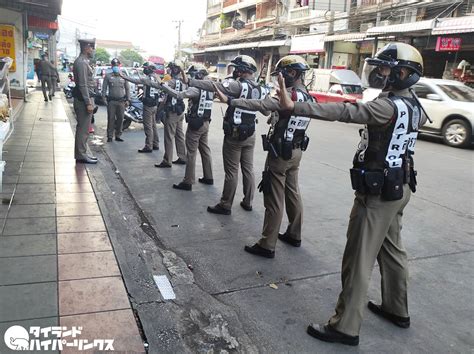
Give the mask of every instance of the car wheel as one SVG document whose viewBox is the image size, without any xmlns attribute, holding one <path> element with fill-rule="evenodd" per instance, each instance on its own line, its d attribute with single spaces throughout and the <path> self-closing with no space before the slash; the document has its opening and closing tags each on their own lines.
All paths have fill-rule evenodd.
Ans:
<svg viewBox="0 0 474 354">
<path fill-rule="evenodd" d="M 130 126 L 132 121 L 129 119 L 125 119 L 123 122 L 123 128 L 122 126 L 123 130 L 124 130 L 128 129 Z"/>
<path fill-rule="evenodd" d="M 442 134 L 444 142 L 448 145 L 454 147 L 465 147 L 471 144 L 472 129 L 469 123 L 461 119 L 453 119 L 445 124 L 442 129 Z"/>
</svg>

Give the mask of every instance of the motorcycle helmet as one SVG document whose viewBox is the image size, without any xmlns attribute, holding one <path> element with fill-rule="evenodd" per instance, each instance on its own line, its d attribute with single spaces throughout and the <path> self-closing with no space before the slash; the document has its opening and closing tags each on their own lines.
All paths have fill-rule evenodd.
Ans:
<svg viewBox="0 0 474 354">
<path fill-rule="evenodd" d="M 366 58 L 362 74 L 362 82 L 365 87 L 369 87 L 379 89 L 393 88 L 399 90 L 409 88 L 418 82 L 423 73 L 423 58 L 417 49 L 412 46 L 405 43 L 400 43 L 394 42 L 388 44 L 377 52 L 373 58 Z M 405 78 L 401 78 L 401 68 L 407 68 L 409 73 Z"/>
<path fill-rule="evenodd" d="M 287 55 L 280 59 L 277 63 L 274 70 L 271 74 L 271 76 L 275 76 L 280 73 L 284 76 L 286 86 L 290 87 L 293 86 L 295 80 L 305 75 L 303 73 L 311 68 L 309 66 L 303 57 L 296 55 Z M 295 71 L 297 75 L 292 75 L 290 71 Z"/>
<path fill-rule="evenodd" d="M 208 72 L 205 66 L 199 63 L 195 63 L 197 64 L 193 64 L 188 68 L 186 73 L 192 78 L 195 78 L 199 80 L 204 78 L 204 77 L 208 75 Z"/>
<path fill-rule="evenodd" d="M 255 73 L 257 70 L 257 65 L 254 59 L 251 57 L 247 55 L 238 55 L 232 60 L 228 66 L 231 67 L 235 67 L 234 71 L 239 71 L 245 73 L 245 72 L 250 73 Z"/>
<path fill-rule="evenodd" d="M 121 64 L 120 60 L 117 58 L 113 58 L 111 61 L 111 66 L 120 66 Z"/>
<path fill-rule="evenodd" d="M 145 75 L 149 75 L 153 73 L 156 69 L 156 66 L 151 62 L 146 62 L 142 64 L 143 70 L 143 71 Z"/>
<path fill-rule="evenodd" d="M 184 65 L 182 61 L 178 59 L 176 59 L 170 62 L 169 62 L 167 67 L 169 68 L 170 74 L 174 76 L 178 75 L 181 71 L 182 70 L 184 70 Z"/>
</svg>

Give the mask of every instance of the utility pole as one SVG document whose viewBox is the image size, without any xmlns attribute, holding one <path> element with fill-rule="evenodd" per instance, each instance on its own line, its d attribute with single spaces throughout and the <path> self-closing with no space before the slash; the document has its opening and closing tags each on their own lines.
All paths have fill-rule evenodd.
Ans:
<svg viewBox="0 0 474 354">
<path fill-rule="evenodd" d="M 183 21 L 184 20 L 177 20 L 172 22 L 177 23 L 178 35 L 178 41 L 176 55 L 177 59 L 179 59 L 181 60 L 181 25 Z"/>
</svg>

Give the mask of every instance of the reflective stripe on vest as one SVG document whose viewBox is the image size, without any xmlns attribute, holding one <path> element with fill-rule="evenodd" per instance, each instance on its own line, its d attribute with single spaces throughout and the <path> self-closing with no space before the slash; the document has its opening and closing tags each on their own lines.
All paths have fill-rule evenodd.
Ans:
<svg viewBox="0 0 474 354">
<path fill-rule="evenodd" d="M 198 105 L 197 113 L 198 117 L 203 117 L 206 111 L 208 111 L 212 110 L 213 102 L 213 98 L 214 94 L 211 92 L 203 90 L 201 90 L 200 97 Z"/>
<path fill-rule="evenodd" d="M 284 139 L 289 142 L 293 141 L 295 131 L 300 130 L 305 131 L 308 127 L 311 119 L 306 117 L 296 116 L 291 116 L 288 123 L 286 130 L 284 134 Z M 303 93 L 299 91 L 296 91 L 296 102 L 305 102 L 305 97 Z"/>
<path fill-rule="evenodd" d="M 255 115 L 255 111 L 246 110 L 239 108 L 234 109 L 233 122 L 236 125 L 240 125 L 242 122 L 242 113 L 245 113 Z M 249 84 L 245 82 L 242 82 L 242 88 L 241 93 L 239 98 L 249 99 Z"/>
<path fill-rule="evenodd" d="M 175 85 L 175 91 L 180 92 L 182 87 L 181 85 L 181 81 L 180 80 L 176 80 Z M 172 98 L 171 103 L 172 105 L 176 105 L 177 101 L 177 98 L 173 97 Z"/>
</svg>

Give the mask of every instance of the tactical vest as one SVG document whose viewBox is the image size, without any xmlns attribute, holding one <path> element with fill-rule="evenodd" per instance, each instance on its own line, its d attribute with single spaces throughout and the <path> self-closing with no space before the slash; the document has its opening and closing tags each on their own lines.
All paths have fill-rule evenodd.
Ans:
<svg viewBox="0 0 474 354">
<path fill-rule="evenodd" d="M 228 119 L 232 125 L 237 126 L 242 124 L 247 125 L 251 125 L 255 126 L 256 115 L 256 111 L 247 110 L 240 108 L 233 108 L 233 112 L 228 112 L 230 113 Z M 239 98 L 248 99 L 264 99 L 267 94 L 267 90 L 262 88 L 261 86 L 257 86 L 253 87 L 247 80 L 241 80 L 241 84 L 242 88 Z"/>
<path fill-rule="evenodd" d="M 145 92 L 143 100 L 144 105 L 151 107 L 157 106 L 157 102 L 160 92 L 161 91 L 153 87 L 146 85 L 145 86 Z M 154 76 L 149 76 L 149 78 L 152 82 L 156 82 L 156 80 Z"/>
<path fill-rule="evenodd" d="M 198 90 L 200 91 L 199 98 L 190 99 L 188 109 L 186 116 L 186 121 L 189 127 L 193 130 L 197 130 L 203 125 L 204 121 L 210 121 L 211 119 L 212 109 L 214 96 L 213 92 L 202 90 Z"/>
<path fill-rule="evenodd" d="M 184 100 L 169 96 L 168 97 L 166 104 L 166 109 L 169 114 L 171 112 L 180 115 L 184 112 L 185 108 Z M 178 92 L 182 92 L 184 89 L 183 84 L 181 80 L 176 79 L 175 82 L 175 86 L 174 90 Z"/>
</svg>

